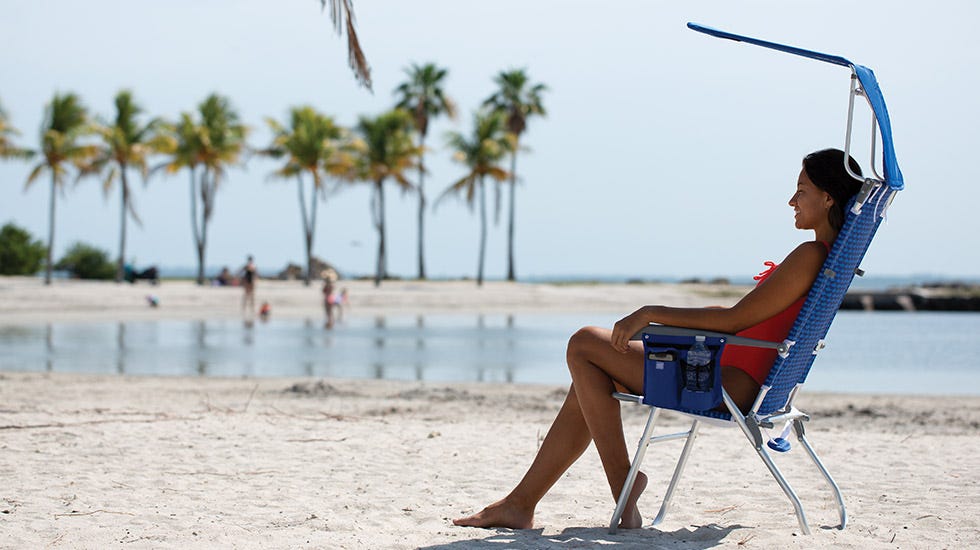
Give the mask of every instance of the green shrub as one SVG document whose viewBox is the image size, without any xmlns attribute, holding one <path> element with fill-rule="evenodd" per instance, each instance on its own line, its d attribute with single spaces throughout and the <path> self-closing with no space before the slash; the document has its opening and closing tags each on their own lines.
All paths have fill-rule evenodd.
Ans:
<svg viewBox="0 0 980 550">
<path fill-rule="evenodd" d="M 85 279 L 112 279 L 115 274 L 116 267 L 109 259 L 107 252 L 81 242 L 75 242 L 55 266 L 56 269 L 69 271 L 74 277 Z"/>
<path fill-rule="evenodd" d="M 38 240 L 33 240 L 31 234 L 26 230 L 8 222 L 0 230 L 0 275 L 31 275 L 36 273 L 41 269 L 46 253 L 46 247 Z"/>
</svg>

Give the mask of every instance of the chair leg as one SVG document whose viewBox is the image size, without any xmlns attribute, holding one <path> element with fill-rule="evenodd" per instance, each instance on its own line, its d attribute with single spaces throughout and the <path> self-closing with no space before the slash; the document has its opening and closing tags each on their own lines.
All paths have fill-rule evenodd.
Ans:
<svg viewBox="0 0 980 550">
<path fill-rule="evenodd" d="M 807 535 L 811 534 L 801 502 L 795 492 L 783 476 L 778 468 L 772 460 L 768 452 L 762 447 L 756 447 L 757 452 L 773 476 L 793 505 L 803 534 Z"/>
<path fill-rule="evenodd" d="M 618 529 L 618 525 L 633 487 L 652 434 L 656 419 L 659 415 L 660 409 L 656 407 L 653 407 L 648 418 L 645 428 L 634 455 L 631 466 L 620 495 L 617 501 L 617 505 L 613 515 L 610 521 L 609 532 L 611 534 L 615 533 Z"/>
<path fill-rule="evenodd" d="M 699 420 L 694 420 L 688 433 L 687 439 L 677 464 L 673 475 L 663 500 L 658 514 L 651 525 L 659 525 L 664 518 L 673 495 L 674 491 L 686 465 L 687 460 L 690 453 L 700 425 Z"/>
<path fill-rule="evenodd" d="M 798 439 L 803 446 L 809 456 L 821 473 L 833 492 L 837 502 L 840 519 L 839 529 L 843 529 L 846 527 L 847 517 L 845 506 L 840 489 L 813 449 L 805 435 L 804 425 L 801 419 L 794 420 L 794 429 Z"/>
<path fill-rule="evenodd" d="M 801 503 L 795 492 L 783 476 L 771 458 L 765 447 L 759 426 L 754 423 L 750 426 L 745 418 L 727 392 L 723 391 L 723 398 L 733 418 L 741 429 L 793 505 L 803 534 L 810 535 L 810 530 Z"/>
</svg>

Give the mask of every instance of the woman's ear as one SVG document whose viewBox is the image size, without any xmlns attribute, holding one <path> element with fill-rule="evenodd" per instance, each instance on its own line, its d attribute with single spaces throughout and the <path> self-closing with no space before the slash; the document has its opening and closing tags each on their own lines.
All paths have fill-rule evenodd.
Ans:
<svg viewBox="0 0 980 550">
<path fill-rule="evenodd" d="M 823 192 L 825 199 L 825 208 L 829 210 L 835 203 L 834 199 L 833 198 L 830 194 L 825 191 Z"/>
</svg>

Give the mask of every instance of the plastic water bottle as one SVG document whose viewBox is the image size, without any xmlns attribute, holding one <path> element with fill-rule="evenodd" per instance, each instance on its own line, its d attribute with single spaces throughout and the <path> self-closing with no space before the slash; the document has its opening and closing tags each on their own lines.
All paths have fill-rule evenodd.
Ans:
<svg viewBox="0 0 980 550">
<path fill-rule="evenodd" d="M 702 340 L 697 340 L 687 352 L 687 358 L 686 362 L 688 367 L 685 373 L 685 382 L 687 389 L 699 391 L 711 390 L 711 365 L 712 353 Z"/>
</svg>

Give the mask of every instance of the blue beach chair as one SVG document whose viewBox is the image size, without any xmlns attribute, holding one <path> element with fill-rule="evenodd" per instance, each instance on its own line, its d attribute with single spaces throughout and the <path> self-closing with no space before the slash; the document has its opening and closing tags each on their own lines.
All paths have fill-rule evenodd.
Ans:
<svg viewBox="0 0 980 550">
<path fill-rule="evenodd" d="M 688 28 L 713 36 L 743 42 L 846 67 L 852 71 L 844 151 L 850 153 L 855 97 L 865 97 L 872 112 L 871 133 L 871 177 L 857 177 L 845 161 L 845 167 L 852 176 L 865 182 L 849 206 L 844 224 L 786 340 L 782 342 L 751 340 L 732 335 L 657 325 L 650 325 L 633 338 L 645 342 L 645 368 L 644 395 L 614 394 L 621 401 L 641 403 L 652 407 L 610 525 L 610 531 L 615 532 L 649 444 L 673 440 L 686 440 L 654 524 L 663 520 L 702 423 L 738 427 L 792 503 L 803 534 L 809 534 L 810 530 L 799 498 L 773 462 L 768 450 L 786 452 L 791 448 L 787 439 L 791 429 L 830 487 L 838 504 L 841 530 L 846 526 L 847 518 L 841 491 L 809 443 L 803 427 L 809 416 L 795 407 L 793 403 L 817 355 L 824 346 L 824 339 L 854 275 L 862 275 L 859 265 L 896 192 L 904 188 L 902 175 L 895 158 L 889 116 L 879 87 L 872 70 L 839 57 L 737 35 L 689 23 Z M 717 362 L 723 347 L 728 344 L 745 345 L 778 350 L 778 356 L 750 411 L 744 415 L 720 385 L 720 366 Z M 710 387 L 691 386 L 683 373 L 690 364 L 688 354 L 694 345 L 708 348 L 713 355 L 707 371 L 717 383 Z M 661 409 L 673 410 L 694 419 L 688 431 L 653 437 L 654 424 Z M 882 143 L 880 160 L 884 176 L 877 171 L 877 136 L 879 132 Z M 770 429 L 782 429 L 779 438 L 763 437 Z M 719 396 L 728 412 L 714 410 Z"/>
</svg>

